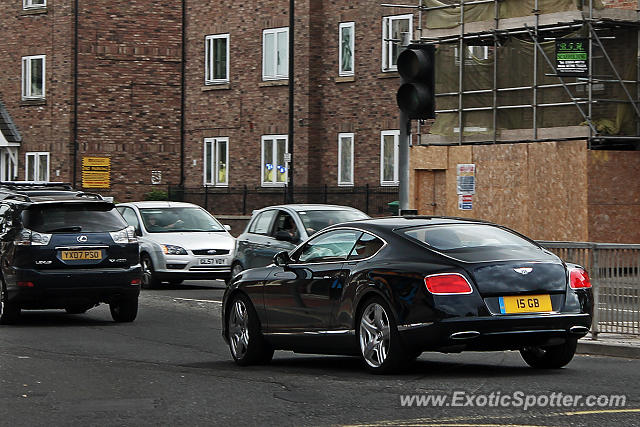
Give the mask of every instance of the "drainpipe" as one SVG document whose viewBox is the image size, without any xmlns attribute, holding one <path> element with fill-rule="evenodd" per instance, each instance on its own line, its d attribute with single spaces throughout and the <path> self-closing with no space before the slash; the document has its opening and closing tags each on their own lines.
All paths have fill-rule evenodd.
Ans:
<svg viewBox="0 0 640 427">
<path fill-rule="evenodd" d="M 290 0 L 289 5 L 289 29 L 288 52 L 289 57 L 288 70 L 289 77 L 288 86 L 288 152 L 290 159 L 287 166 L 288 174 L 287 199 L 288 203 L 294 203 L 294 164 L 293 160 L 294 152 L 294 69 L 294 37 L 295 9 L 294 0 Z M 285 165 L 287 164 L 285 159 Z"/>
<path fill-rule="evenodd" d="M 73 46 L 74 55 L 73 60 L 73 117 L 72 136 L 73 146 L 72 151 L 73 155 L 72 178 L 72 184 L 75 188 L 77 179 L 77 163 L 79 143 L 78 142 L 78 63 L 78 16 L 79 0 L 74 0 L 74 23 Z"/>
<path fill-rule="evenodd" d="M 185 96 L 186 77 L 185 79 L 186 67 L 186 0 L 182 0 L 181 7 L 181 21 L 182 26 L 181 37 L 181 105 L 180 112 L 181 110 L 180 119 L 180 182 L 179 184 L 180 188 L 184 188 L 185 178 L 185 169 L 184 165 L 185 149 L 185 107 L 186 103 Z"/>
</svg>

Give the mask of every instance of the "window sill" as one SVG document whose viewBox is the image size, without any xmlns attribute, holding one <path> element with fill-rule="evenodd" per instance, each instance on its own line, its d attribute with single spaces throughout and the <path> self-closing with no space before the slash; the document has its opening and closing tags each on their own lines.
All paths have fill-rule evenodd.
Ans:
<svg viewBox="0 0 640 427">
<path fill-rule="evenodd" d="M 231 89 L 231 87 L 230 83 L 225 83 L 227 84 L 214 84 L 206 85 L 201 88 L 202 92 L 217 90 L 227 90 Z"/>
<path fill-rule="evenodd" d="M 262 183 L 261 186 L 263 188 L 285 188 L 286 186 L 286 184 L 282 183 L 282 184 L 264 183 Z"/>
<path fill-rule="evenodd" d="M 395 182 L 383 182 L 379 185 L 382 187 L 398 187 L 399 185 L 399 183 Z"/>
<path fill-rule="evenodd" d="M 227 188 L 230 186 L 227 184 L 204 184 L 203 186 L 206 188 L 210 189 L 221 188 Z"/>
<path fill-rule="evenodd" d="M 400 77 L 397 71 L 393 70 L 394 71 L 390 71 L 379 73 L 377 76 L 377 78 L 381 79 L 400 78 Z"/>
<path fill-rule="evenodd" d="M 338 187 L 354 187 L 354 184 L 352 183 L 338 183 Z"/>
<path fill-rule="evenodd" d="M 340 76 L 335 78 L 335 83 L 340 83 L 355 82 L 355 76 Z"/>
<path fill-rule="evenodd" d="M 44 98 L 40 99 L 25 99 L 21 100 L 20 105 L 23 106 L 45 105 L 46 105 L 46 100 L 47 99 Z"/>
<path fill-rule="evenodd" d="M 287 86 L 290 80 L 286 79 L 282 79 L 280 80 L 272 80 L 260 82 L 258 85 L 260 87 L 268 87 L 283 86 Z"/>
<path fill-rule="evenodd" d="M 45 6 L 41 7 L 36 7 L 25 9 L 24 9 L 20 12 L 20 16 L 38 15 L 43 14 L 47 14 L 49 9 Z"/>
</svg>

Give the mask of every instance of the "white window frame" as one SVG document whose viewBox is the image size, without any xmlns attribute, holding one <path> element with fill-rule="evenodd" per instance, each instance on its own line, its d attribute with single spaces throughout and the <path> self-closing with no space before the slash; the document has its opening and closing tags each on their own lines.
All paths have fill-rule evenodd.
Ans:
<svg viewBox="0 0 640 427">
<path fill-rule="evenodd" d="M 23 9 L 28 9 L 45 8 L 47 7 L 46 0 L 42 0 L 42 4 L 38 3 L 34 3 L 34 0 L 23 0 Z"/>
<path fill-rule="evenodd" d="M 382 71 L 385 72 L 397 71 L 397 67 L 394 63 L 395 58 L 391 57 L 393 51 L 392 47 L 394 43 L 400 43 L 389 40 L 391 36 L 391 31 L 394 21 L 401 20 L 409 20 L 409 38 L 413 39 L 413 14 L 406 14 L 404 15 L 396 15 L 383 17 L 382 40 Z"/>
<path fill-rule="evenodd" d="M 4 147 L 0 147 L 0 179 L 4 181 L 13 181 L 17 179 L 18 169 L 18 158 L 17 147 L 10 147 L 6 146 Z"/>
<path fill-rule="evenodd" d="M 353 186 L 354 184 L 354 133 L 339 133 L 338 136 L 338 186 Z M 342 147 L 342 138 L 350 138 L 351 140 L 350 160 L 351 180 L 342 181 L 342 158 L 344 154 Z"/>
<path fill-rule="evenodd" d="M 224 84 L 229 83 L 230 79 L 229 77 L 230 67 L 230 44 L 229 42 L 230 34 L 217 34 L 215 35 L 207 35 L 205 38 L 205 85 Z M 224 78 L 214 78 L 213 74 L 214 72 L 214 60 L 215 56 L 213 51 L 214 47 L 214 40 L 223 39 L 226 41 L 226 69 Z"/>
<path fill-rule="evenodd" d="M 339 54 L 339 59 L 338 63 L 339 71 L 339 76 L 353 76 L 355 73 L 355 22 L 344 22 L 339 24 L 339 32 L 338 36 L 339 40 L 338 46 Z M 350 43 L 351 55 L 351 71 L 342 71 L 343 54 L 343 50 L 342 31 L 346 28 L 350 28 L 352 36 Z"/>
<path fill-rule="evenodd" d="M 22 57 L 22 100 L 35 99 L 44 99 L 46 92 L 46 55 L 33 55 L 31 56 L 26 56 Z M 31 92 L 32 60 L 42 59 L 42 95 L 33 95 Z"/>
<path fill-rule="evenodd" d="M 466 46 L 465 65 L 471 65 L 478 64 L 474 61 L 474 57 L 480 60 L 487 60 L 489 57 L 489 46 Z M 455 64 L 458 65 L 460 64 L 459 49 L 460 48 L 456 47 L 454 49 Z M 481 56 L 476 56 L 475 53 L 479 53 L 481 53 Z M 478 49 L 478 52 L 473 52 L 477 49 Z"/>
<path fill-rule="evenodd" d="M 400 130 L 387 130 L 385 131 L 381 131 L 380 160 L 380 180 L 381 186 L 399 186 L 399 172 L 398 168 L 399 152 L 399 142 Z M 394 160 L 393 181 L 384 181 L 384 150 L 385 136 L 390 136 L 388 135 L 394 136 Z"/>
<path fill-rule="evenodd" d="M 205 138 L 203 146 L 203 186 L 229 187 L 229 137 L 215 137 L 213 138 Z M 221 182 L 219 179 L 219 174 L 220 170 L 219 168 L 218 149 L 219 145 L 223 143 L 226 144 L 226 158 L 223 160 L 226 168 L 226 182 Z M 212 167 L 211 169 L 213 174 L 212 178 L 207 176 L 208 162 L 211 162 Z M 211 150 L 207 158 L 207 144 L 211 144 Z"/>
<path fill-rule="evenodd" d="M 50 152 L 26 152 L 25 155 L 25 180 L 29 181 L 40 182 L 49 182 L 50 178 Z M 42 156 L 45 156 L 47 160 L 46 176 L 44 177 L 39 176 L 40 166 L 40 160 Z M 29 179 L 28 171 L 29 161 L 29 157 L 33 157 L 34 167 L 34 179 Z"/>
<path fill-rule="evenodd" d="M 286 159 L 288 152 L 288 135 L 263 135 L 261 138 L 261 154 L 260 173 L 261 185 L 264 187 L 283 187 L 287 185 L 288 181 L 288 163 Z M 264 181 L 264 177 L 263 170 L 265 164 L 264 151 L 264 145 L 266 140 L 273 140 L 272 157 L 273 159 L 277 159 L 278 152 L 277 151 L 277 145 L 276 141 L 279 139 L 285 139 L 285 182 L 278 182 L 276 173 L 273 174 L 272 179 L 270 182 Z"/>
<path fill-rule="evenodd" d="M 263 30 L 262 53 L 262 77 L 263 81 L 274 80 L 284 80 L 289 78 L 288 74 L 289 64 L 289 27 L 279 27 L 281 28 L 265 29 Z M 284 52 L 287 54 L 285 59 L 286 63 L 284 69 L 286 70 L 284 74 L 277 74 L 277 63 L 278 43 L 277 45 L 278 38 L 278 34 L 283 32 L 287 34 L 287 43 Z M 267 56 L 266 53 L 266 36 L 273 33 L 275 42 L 274 45 L 275 50 L 272 55 L 273 59 L 273 63 L 274 75 L 266 75 Z"/>
</svg>

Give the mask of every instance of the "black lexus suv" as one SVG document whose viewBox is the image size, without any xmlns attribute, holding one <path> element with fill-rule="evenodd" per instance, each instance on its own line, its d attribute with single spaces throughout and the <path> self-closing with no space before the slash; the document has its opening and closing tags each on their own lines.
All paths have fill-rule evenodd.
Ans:
<svg viewBox="0 0 640 427">
<path fill-rule="evenodd" d="M 141 277 L 138 243 L 133 228 L 129 226 L 115 208 L 114 204 L 95 194 L 70 191 L 68 195 L 62 194 L 42 196 L 31 196 L 18 192 L 0 201 L 0 264 L 1 270 L 0 323 L 8 324 L 16 322 L 19 318 L 21 310 L 38 309 L 64 309 L 69 313 L 76 314 L 83 313 L 101 303 L 108 303 L 114 322 L 132 322 L 137 316 Z"/>
</svg>

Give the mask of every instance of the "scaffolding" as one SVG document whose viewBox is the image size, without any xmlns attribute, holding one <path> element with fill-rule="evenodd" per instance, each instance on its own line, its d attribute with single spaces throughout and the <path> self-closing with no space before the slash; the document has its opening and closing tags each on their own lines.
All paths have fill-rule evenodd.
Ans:
<svg viewBox="0 0 640 427">
<path fill-rule="evenodd" d="M 436 113 L 457 121 L 457 135 L 449 136 L 422 134 L 423 130 L 432 128 L 419 121 L 417 135 L 419 145 L 450 145 L 487 144 L 578 139 L 588 139 L 589 149 L 640 149 L 640 0 L 637 10 L 603 9 L 598 0 L 582 0 L 575 10 L 562 13 L 545 14 L 540 9 L 540 0 L 531 0 L 533 9 L 529 15 L 508 19 L 501 15 L 500 6 L 505 0 L 439 0 L 418 0 L 418 5 L 400 4 L 385 4 L 381 6 L 417 10 L 417 24 L 412 43 L 437 45 L 439 50 L 447 47 L 456 49 L 457 76 L 447 75 L 449 79 L 457 77 L 457 90 L 442 91 L 437 82 L 437 103 L 446 107 L 437 109 Z M 544 45 L 577 32 L 588 44 L 588 71 L 585 77 L 566 78 L 560 74 Z M 532 45 L 532 69 L 528 84 L 502 85 L 498 54 L 505 43 L 514 38 Z M 474 89 L 465 87 L 465 83 L 474 77 L 466 57 L 469 46 L 484 47 L 493 53 L 490 87 Z M 579 128 L 573 128 L 563 133 L 560 128 L 544 127 L 540 120 L 545 109 L 555 111 L 555 107 L 576 108 Z M 624 35 L 633 37 L 634 45 L 627 43 L 627 50 L 635 48 L 631 58 L 615 58 L 607 52 L 607 45 Z M 455 26 L 432 29 L 425 28 L 425 22 L 431 13 L 441 13 L 447 9 L 449 14 L 458 13 Z M 503 115 L 518 111 L 521 118 L 526 116 L 531 126 L 517 128 L 520 132 L 505 132 L 501 123 Z M 594 118 L 594 113 L 610 112 L 617 108 L 617 122 L 626 125 L 626 131 L 612 131 Z M 467 132 L 467 118 L 482 112 L 489 124 L 484 134 L 474 134 L 474 128 Z M 484 5 L 488 8 L 493 4 L 493 20 L 471 21 L 466 15 L 475 6 Z M 543 91 L 560 90 L 565 98 L 546 102 L 542 99 Z M 631 76 L 619 70 L 621 62 L 630 64 Z M 607 69 L 601 74 L 596 73 L 594 66 L 596 59 L 601 69 Z M 509 97 L 520 102 L 503 102 Z M 611 96 L 616 91 L 619 96 Z M 631 122 L 635 125 L 628 129 Z"/>
</svg>

